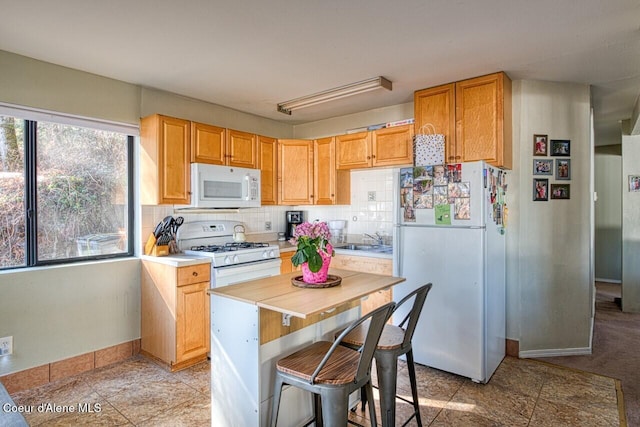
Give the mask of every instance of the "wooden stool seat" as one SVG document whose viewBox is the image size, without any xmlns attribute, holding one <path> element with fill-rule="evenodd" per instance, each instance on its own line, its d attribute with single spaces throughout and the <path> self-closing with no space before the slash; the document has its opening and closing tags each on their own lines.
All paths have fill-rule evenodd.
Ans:
<svg viewBox="0 0 640 427">
<path fill-rule="evenodd" d="M 288 385 L 313 393 L 314 417 L 305 426 L 315 422 L 316 426 L 326 425 L 343 427 L 348 423 L 349 403 L 349 395 L 356 390 L 364 390 L 368 399 L 373 400 L 373 393 L 371 383 L 371 364 L 383 328 L 396 304 L 391 302 L 355 320 L 339 335 L 334 342 L 320 341 L 311 344 L 277 361 L 276 365 L 270 427 L 276 427 L 283 386 Z M 368 322 L 364 344 L 356 350 L 341 345 L 344 337 L 364 322 Z M 372 425 L 376 425 L 376 411 L 370 404 L 369 412 Z"/>
<path fill-rule="evenodd" d="M 402 346 L 405 334 L 405 330 L 396 325 L 385 324 L 382 334 L 377 346 L 377 350 L 391 350 L 400 348 Z M 346 336 L 343 340 L 343 344 L 355 347 L 362 346 L 366 337 L 366 332 L 369 325 L 362 324 Z"/>
<path fill-rule="evenodd" d="M 299 377 L 305 380 L 310 381 L 315 370 L 329 350 L 333 343 L 326 341 L 319 341 L 278 361 L 276 365 L 277 370 L 281 372 Z M 353 381 L 356 375 L 360 354 L 356 351 L 346 347 L 337 347 L 315 379 L 315 382 L 319 384 L 345 384 Z"/>
<path fill-rule="evenodd" d="M 408 311 L 398 326 L 385 324 L 375 350 L 376 368 L 380 394 L 380 407 L 383 427 L 394 427 L 396 422 L 395 399 L 399 398 L 413 405 L 414 413 L 404 422 L 403 426 L 415 418 L 417 425 L 422 427 L 417 390 L 417 383 L 411 343 L 412 337 L 426 298 L 433 284 L 429 283 L 412 291 L 396 304 L 393 314 L 399 314 L 404 311 Z M 406 354 L 407 367 L 411 386 L 412 402 L 396 395 L 397 385 L 397 358 Z M 361 348 L 366 339 L 367 323 L 363 322 L 344 336 L 341 344 L 355 350 Z M 366 403 L 372 404 L 365 390 L 361 390 L 362 411 L 365 410 Z"/>
</svg>

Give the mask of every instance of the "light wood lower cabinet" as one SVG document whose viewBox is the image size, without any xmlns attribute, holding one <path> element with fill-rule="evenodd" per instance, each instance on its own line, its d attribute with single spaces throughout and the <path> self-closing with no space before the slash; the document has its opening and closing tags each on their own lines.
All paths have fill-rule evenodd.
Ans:
<svg viewBox="0 0 640 427">
<path fill-rule="evenodd" d="M 392 260 L 387 258 L 366 257 L 358 256 L 353 256 L 341 254 L 336 254 L 331 263 L 331 267 L 347 270 L 372 273 L 391 276 L 393 271 Z M 392 301 L 393 298 L 392 289 L 386 289 L 371 294 L 366 298 L 361 301 L 361 314 L 363 315 L 388 302 Z"/>
<path fill-rule="evenodd" d="M 177 267 L 152 261 L 142 260 L 141 301 L 141 352 L 167 365 L 171 371 L 176 371 L 190 366 L 206 359 L 210 346 L 209 307 L 209 297 L 206 292 L 210 285 L 210 264 L 206 263 L 182 267 Z"/>
<path fill-rule="evenodd" d="M 291 258 L 295 255 L 296 251 L 288 251 L 286 252 L 281 252 L 280 255 L 281 261 L 282 261 L 280 270 L 281 274 L 288 273 L 295 271 L 300 271 L 300 267 L 293 266 L 292 261 L 291 263 Z"/>
</svg>

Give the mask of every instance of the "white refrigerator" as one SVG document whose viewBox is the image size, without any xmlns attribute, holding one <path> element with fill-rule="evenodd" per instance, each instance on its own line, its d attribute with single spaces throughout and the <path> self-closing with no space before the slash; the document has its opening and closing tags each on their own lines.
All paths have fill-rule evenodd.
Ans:
<svg viewBox="0 0 640 427">
<path fill-rule="evenodd" d="M 406 190 L 412 187 L 408 169 L 400 169 L 395 175 L 394 184 L 398 191 L 394 211 L 394 275 L 405 277 L 406 281 L 394 287 L 393 294 L 396 301 L 420 285 L 431 282 L 433 286 L 426 300 L 412 343 L 415 362 L 466 377 L 481 383 L 487 383 L 505 356 L 505 207 L 506 173 L 483 162 L 472 162 L 453 167 L 448 182 L 449 219 L 445 214 L 447 207 L 430 206 L 424 200 L 430 183 L 432 198 L 442 197 L 442 186 L 435 187 L 435 179 L 421 181 L 418 176 L 413 183 L 416 193 L 413 198 L 415 209 L 407 211 L 402 205 L 410 202 Z M 396 322 L 402 320 L 404 312 L 393 316 Z M 461 196 L 469 200 L 456 201 L 452 196 Z M 466 205 L 468 212 L 457 211 Z M 424 175 L 424 170 L 417 170 L 417 174 Z"/>
</svg>

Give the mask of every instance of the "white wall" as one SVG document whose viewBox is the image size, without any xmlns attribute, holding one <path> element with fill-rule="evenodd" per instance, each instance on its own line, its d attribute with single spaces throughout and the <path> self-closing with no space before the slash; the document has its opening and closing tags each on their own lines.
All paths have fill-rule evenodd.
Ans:
<svg viewBox="0 0 640 427">
<path fill-rule="evenodd" d="M 589 86 L 584 85 L 529 81 L 516 81 L 514 85 L 514 169 L 508 191 L 509 217 L 507 248 L 508 252 L 507 269 L 507 336 L 520 341 L 520 354 L 525 357 L 558 354 L 574 354 L 590 352 L 593 285 L 590 278 L 591 234 L 591 159 L 593 151 L 591 139 Z M 532 147 L 534 134 L 547 134 L 550 139 L 569 139 L 571 143 L 571 199 L 532 202 Z M 552 176 L 549 183 L 557 182 Z"/>
<path fill-rule="evenodd" d="M 20 269 L 0 272 L 0 336 L 13 336 L 14 355 L 0 358 L 0 376 L 90 352 L 140 338 L 140 261 L 133 259 L 119 260 L 41 268 Z"/>
<path fill-rule="evenodd" d="M 0 80 L 0 102 L 81 116 L 137 125 L 140 117 L 140 87 L 135 85 L 36 60 L 0 50 L 0 69 L 2 73 Z"/>
<path fill-rule="evenodd" d="M 620 283 L 622 276 L 622 193 L 620 189 L 620 181 L 622 173 L 622 156 L 614 154 L 601 154 L 595 153 L 595 188 L 598 198 L 595 204 L 595 274 L 596 280 Z"/>
<path fill-rule="evenodd" d="M 640 135 L 634 135 L 622 134 L 622 175 L 621 179 L 622 197 L 622 309 L 626 312 L 640 312 L 640 196 L 640 192 L 629 192 L 628 181 L 628 175 L 640 175 Z"/>
</svg>

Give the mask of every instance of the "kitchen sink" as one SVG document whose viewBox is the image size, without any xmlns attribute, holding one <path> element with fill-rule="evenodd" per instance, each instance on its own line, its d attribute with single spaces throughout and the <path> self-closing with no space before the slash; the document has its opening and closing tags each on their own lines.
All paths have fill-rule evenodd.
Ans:
<svg viewBox="0 0 640 427">
<path fill-rule="evenodd" d="M 336 249 L 340 249 L 356 251 L 361 251 L 381 253 L 392 253 L 393 246 L 389 245 L 381 245 L 359 244 L 340 244 L 333 247 Z"/>
</svg>

